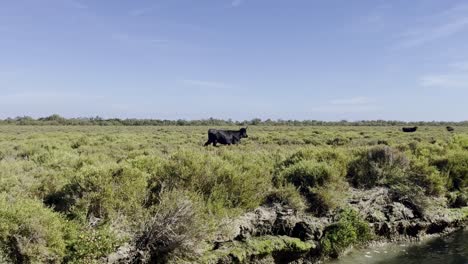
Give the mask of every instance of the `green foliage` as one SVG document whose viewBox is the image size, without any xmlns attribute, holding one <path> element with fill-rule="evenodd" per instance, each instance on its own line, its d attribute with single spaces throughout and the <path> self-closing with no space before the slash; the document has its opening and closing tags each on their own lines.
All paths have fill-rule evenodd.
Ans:
<svg viewBox="0 0 468 264">
<path fill-rule="evenodd" d="M 135 240 L 138 249 L 144 253 L 144 259 L 150 263 L 166 263 L 171 257 L 182 256 L 192 256 L 197 248 L 197 243 L 206 238 L 211 228 L 210 221 L 204 217 L 201 201 L 195 196 L 187 192 L 171 191 L 171 192 L 162 192 L 158 204 L 151 208 L 152 213 L 144 220 Z"/>
<path fill-rule="evenodd" d="M 19 124 L 23 126 L 3 126 L 0 135 L 0 262 L 12 262 L 11 258 L 23 258 L 25 263 L 52 263 L 73 262 L 96 263 L 125 242 L 137 240 L 154 219 L 170 218 L 177 212 L 173 208 L 191 208 L 177 218 L 177 231 L 190 238 L 181 244 L 176 242 L 166 256 L 169 260 L 191 262 L 197 256 L 193 249 L 212 235 L 212 230 L 227 218 L 235 217 L 265 203 L 280 203 L 298 210 L 323 215 L 343 207 L 348 191 L 347 180 L 356 187 L 388 186 L 399 200 L 423 210 L 428 195 L 446 196 L 451 207 L 466 205 L 468 156 L 468 128 L 458 125 L 453 133 L 448 133 L 444 127 L 424 127 L 415 135 L 401 132 L 399 127 L 385 126 L 400 123 L 370 122 L 358 122 L 359 127 L 351 126 L 351 122 L 341 123 L 253 120 L 258 126 L 249 126 L 249 137 L 237 146 L 201 147 L 206 140 L 207 126 L 185 126 L 221 124 L 230 130 L 241 123 L 211 119 L 198 121 L 106 120 L 98 117 L 89 119 L 63 119 L 57 115 L 39 120 L 25 117 L 4 121 L 8 124 Z M 75 127 L 47 126 L 61 123 Z M 195 234 L 183 227 L 193 228 Z M 78 126 L 92 124 L 103 126 Z"/>
<path fill-rule="evenodd" d="M 81 219 L 85 219 L 91 216 L 108 219 L 112 215 L 116 216 L 120 213 L 129 216 L 139 217 L 141 206 L 147 194 L 143 191 L 146 187 L 146 177 L 144 173 L 131 167 L 114 164 L 103 164 L 100 166 L 84 166 L 70 179 L 70 183 L 66 185 L 58 192 L 50 194 L 46 199 L 46 203 L 53 207 L 57 210 L 68 214 L 72 217 Z"/>
<path fill-rule="evenodd" d="M 345 197 L 342 195 L 346 190 L 347 185 L 344 179 L 348 161 L 342 152 L 328 148 L 321 148 L 317 149 L 308 148 L 299 150 L 293 154 L 282 163 L 282 167 L 276 180 L 285 184 L 292 184 L 305 196 L 309 204 L 309 211 L 319 215 L 325 214 L 341 205 Z"/>
<path fill-rule="evenodd" d="M 313 243 L 304 242 L 297 238 L 293 238 L 285 236 L 263 236 L 261 237 L 251 238 L 244 242 L 235 242 L 227 244 L 225 248 L 208 252 L 200 258 L 200 263 L 219 263 L 225 261 L 232 263 L 252 263 L 252 261 L 270 255 L 283 252 L 289 254 L 304 254 L 316 247 Z"/>
<path fill-rule="evenodd" d="M 323 255 L 334 257 L 338 257 L 344 250 L 352 245 L 367 242 L 372 236 L 371 230 L 368 223 L 364 221 L 356 211 L 348 209 L 341 212 L 337 222 L 326 228 L 323 238 L 321 240 L 321 248 Z"/>
<path fill-rule="evenodd" d="M 407 178 L 411 185 L 416 185 L 422 187 L 427 195 L 431 195 L 438 196 L 443 194 L 446 190 L 446 184 L 447 180 L 441 172 L 434 167 L 429 165 L 428 160 L 424 159 L 413 159 L 410 166 L 411 168 L 408 173 Z M 399 184 L 399 182 L 395 182 L 394 184 Z"/>
<path fill-rule="evenodd" d="M 397 150 L 387 146 L 376 146 L 367 150 L 358 152 L 356 159 L 351 163 L 349 168 L 348 177 L 353 185 L 359 187 L 371 188 L 375 186 L 387 184 L 387 182 L 394 181 L 405 176 L 409 168 L 409 160 L 404 154 Z"/>
<path fill-rule="evenodd" d="M 204 197 L 207 203 L 208 209 L 216 214 L 225 213 L 224 208 L 253 208 L 259 204 L 263 196 L 271 186 L 271 177 L 269 171 L 263 168 L 265 161 L 253 157 L 237 161 L 233 161 L 234 157 L 229 156 L 219 157 L 215 157 L 207 156 L 192 150 L 181 150 L 170 156 L 167 160 L 163 161 L 157 172 L 151 180 L 151 197 L 157 197 L 158 193 L 164 190 L 184 189 L 199 193 Z"/>
<path fill-rule="evenodd" d="M 66 231 L 67 223 L 61 216 L 44 207 L 40 202 L 29 199 L 11 198 L 4 194 L 0 194 L 0 256 L 3 252 L 4 257 L 15 263 L 61 263 L 62 260 L 66 253 L 66 243 L 67 235 Z"/>
<path fill-rule="evenodd" d="M 286 168 L 282 173 L 282 177 L 288 182 L 292 184 L 297 187 L 304 189 L 304 188 L 313 187 L 323 186 L 327 182 L 329 182 L 336 173 L 331 166 L 326 163 L 321 162 L 317 163 L 312 161 L 301 161 L 291 166 Z"/>
<path fill-rule="evenodd" d="M 67 242 L 67 255 L 65 259 L 65 263 L 76 264 L 88 264 L 96 263 L 94 264 L 102 263 L 102 258 L 105 257 L 116 249 L 124 240 L 118 238 L 114 232 L 112 232 L 109 226 L 103 226 L 96 229 L 94 228 L 82 228 L 80 229 L 76 228 L 70 229 L 70 237 Z"/>
<path fill-rule="evenodd" d="M 447 170 L 450 180 L 450 185 L 451 189 L 456 190 L 462 190 L 468 188 L 468 151 L 456 151 L 458 152 L 451 153 L 448 157 Z"/>
<path fill-rule="evenodd" d="M 297 189 L 294 185 L 288 183 L 283 186 L 281 186 L 272 190 L 265 196 L 264 203 L 267 204 L 278 203 L 283 205 L 287 205 L 298 211 L 303 211 L 306 207 L 305 202 L 303 198 L 299 193 Z"/>
</svg>

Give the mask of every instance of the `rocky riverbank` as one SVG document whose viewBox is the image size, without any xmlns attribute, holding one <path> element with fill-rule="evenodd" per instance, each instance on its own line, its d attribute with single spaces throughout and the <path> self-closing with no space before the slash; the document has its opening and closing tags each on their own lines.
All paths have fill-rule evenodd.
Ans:
<svg viewBox="0 0 468 264">
<path fill-rule="evenodd" d="M 310 214 L 297 212 L 287 206 L 276 204 L 271 204 L 260 207 L 236 219 L 224 223 L 222 230 L 210 244 L 208 248 L 199 254 L 199 258 L 192 261 L 199 263 L 313 263 L 324 259 L 321 242 L 324 236 L 337 220 L 337 214 L 333 213 L 322 217 L 316 217 Z M 421 208 L 407 199 L 395 195 L 386 188 L 381 187 L 368 190 L 352 189 L 347 200 L 348 206 L 357 211 L 362 218 L 367 222 L 374 234 L 368 243 L 389 242 L 408 240 L 418 240 L 428 236 L 440 235 L 466 226 L 468 215 L 468 207 L 453 209 L 445 207 L 443 199 L 431 201 L 427 208 Z M 107 258 L 107 263 L 138 263 L 141 257 L 136 251 L 132 251 L 132 247 L 127 245 Z"/>
</svg>

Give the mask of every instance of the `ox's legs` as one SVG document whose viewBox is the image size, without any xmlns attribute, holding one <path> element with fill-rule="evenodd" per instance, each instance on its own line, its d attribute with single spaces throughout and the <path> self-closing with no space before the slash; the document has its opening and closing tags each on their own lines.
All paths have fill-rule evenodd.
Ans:
<svg viewBox="0 0 468 264">
<path fill-rule="evenodd" d="M 204 145 L 205 146 L 207 146 L 212 143 L 209 139 Z"/>
</svg>

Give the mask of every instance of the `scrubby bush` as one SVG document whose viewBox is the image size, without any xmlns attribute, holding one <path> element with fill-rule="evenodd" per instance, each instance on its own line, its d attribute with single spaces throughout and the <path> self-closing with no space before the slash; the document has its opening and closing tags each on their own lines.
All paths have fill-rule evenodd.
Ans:
<svg viewBox="0 0 468 264">
<path fill-rule="evenodd" d="M 126 242 L 150 237 L 141 247 L 150 261 L 157 255 L 177 263 L 193 262 L 194 251 L 204 240 L 211 241 L 211 226 L 215 226 L 218 234 L 225 219 L 232 220 L 264 203 L 280 203 L 307 214 L 328 215 L 347 204 L 346 197 L 349 193 L 346 179 L 355 186 L 369 188 L 382 184 L 390 189 L 391 198 L 402 203 L 421 216 L 423 211 L 433 200 L 432 195 L 446 195 L 448 204 L 453 207 L 466 205 L 467 184 L 466 177 L 468 141 L 467 128 L 460 126 L 455 134 L 449 134 L 443 129 L 434 127 L 418 132 L 417 139 L 392 127 L 289 127 L 283 126 L 255 127 L 248 139 L 237 146 L 203 147 L 208 127 L 115 127 L 3 126 L 0 135 L 0 193 L 7 193 L 0 204 L 0 262 L 12 263 L 21 258 L 23 263 L 101 263 L 104 257 Z M 355 240 L 345 224 L 337 224 L 328 230 L 329 255 Z M 333 246 L 332 233 L 346 244 Z M 174 233 L 154 232 L 172 225 Z M 395 148 L 374 147 L 379 141 Z M 161 225 L 168 219 L 174 219 L 173 224 Z M 124 124 L 133 124 L 135 120 L 127 120 Z M 280 124 L 294 124 L 286 121 Z"/>
<path fill-rule="evenodd" d="M 342 211 L 339 215 L 337 222 L 331 225 L 325 229 L 324 234 L 320 242 L 322 254 L 326 256 L 330 256 L 335 258 L 339 256 L 344 250 L 352 245 L 366 242 L 368 240 L 372 237 L 372 233 L 368 223 L 362 219 L 362 218 L 355 210 L 347 209 Z"/>
<path fill-rule="evenodd" d="M 350 163 L 348 174 L 348 177 L 350 181 L 354 186 L 359 187 L 371 188 L 378 185 L 383 185 L 390 181 L 394 181 L 398 178 L 404 177 L 409 168 L 409 160 L 404 154 L 397 150 L 387 146 L 376 146 L 365 151 L 358 153 L 356 159 Z"/>
<path fill-rule="evenodd" d="M 346 172 L 347 159 L 344 154 L 338 151 L 326 148 L 324 149 L 303 149 L 293 154 L 283 162 L 283 166 L 275 180 L 283 184 L 292 184 L 304 195 L 308 202 L 309 211 L 319 215 L 323 215 L 340 206 L 345 198 L 343 194 L 346 189 L 347 185 L 343 178 Z"/>
<path fill-rule="evenodd" d="M 71 235 L 67 242 L 67 254 L 64 260 L 65 263 L 76 264 L 95 264 L 102 263 L 102 259 L 112 252 L 125 240 L 119 237 L 112 231 L 108 225 L 97 228 L 86 227 L 82 228 L 76 227 L 70 230 Z"/>
<path fill-rule="evenodd" d="M 7 258 L 8 262 L 17 263 L 61 263 L 62 260 L 66 253 L 67 223 L 61 216 L 46 208 L 40 202 L 29 199 L 11 198 L 4 194 L 0 194 L 0 256 L 3 251 L 3 258 Z"/>
<path fill-rule="evenodd" d="M 84 220 L 92 216 L 105 219 L 109 219 L 112 215 L 123 214 L 129 217 L 138 217 L 141 212 L 142 206 L 146 197 L 146 175 L 140 171 L 127 166 L 112 164 L 104 164 L 100 166 L 86 166 L 80 169 L 76 175 L 72 178 L 70 183 L 64 186 L 61 190 L 46 197 L 45 202 L 60 212 L 67 213 L 70 217 Z"/>
<path fill-rule="evenodd" d="M 163 162 L 157 175 L 151 178 L 149 183 L 151 191 L 150 196 L 150 204 L 154 202 L 154 198 L 158 198 L 158 194 L 165 190 L 184 189 L 199 193 L 204 197 L 207 206 L 214 214 L 223 214 L 227 213 L 226 209 L 230 210 L 236 208 L 250 209 L 258 206 L 269 189 L 271 189 L 271 174 L 259 163 L 254 159 L 243 160 L 238 162 L 231 160 L 233 157 L 226 156 L 221 157 L 211 157 L 195 151 L 182 150 L 173 154 L 167 160 Z"/>
<path fill-rule="evenodd" d="M 310 187 L 322 186 L 326 183 L 330 181 L 337 173 L 332 166 L 326 163 L 322 162 L 316 162 L 304 160 L 294 164 L 294 165 L 288 167 L 282 172 L 282 176 L 285 181 L 290 183 L 304 190 Z"/>
<path fill-rule="evenodd" d="M 143 263 L 165 263 L 171 258 L 179 256 L 192 257 L 201 241 L 209 235 L 210 225 L 208 219 L 204 219 L 200 201 L 196 196 L 183 192 L 174 191 L 170 192 L 163 192 L 160 197 L 158 204 L 153 207 L 151 215 L 143 221 L 141 228 L 135 239 L 136 247 L 143 252 L 143 256 L 138 256 Z"/>
<path fill-rule="evenodd" d="M 278 203 L 280 204 L 289 206 L 298 211 L 301 211 L 305 209 L 305 202 L 303 198 L 299 193 L 298 188 L 291 184 L 286 184 L 283 186 L 281 186 L 270 191 L 265 197 L 263 203 L 268 204 Z"/>
<path fill-rule="evenodd" d="M 428 161 L 425 159 L 412 159 L 411 162 L 410 169 L 406 177 L 407 179 L 406 181 L 411 183 L 411 185 L 416 185 L 421 187 L 425 190 L 425 194 L 430 195 L 434 195 L 436 196 L 441 195 L 445 192 L 446 178 L 434 167 L 429 165 Z M 397 181 L 392 184 L 400 184 L 402 183 Z"/>
<path fill-rule="evenodd" d="M 449 176 L 450 182 L 450 188 L 453 190 L 462 190 L 468 187 L 468 151 L 461 151 L 448 155 L 447 171 Z"/>
<path fill-rule="evenodd" d="M 282 167 L 288 167 L 296 163 L 303 161 L 310 161 L 323 162 L 333 166 L 337 170 L 338 176 L 343 176 L 346 174 L 348 163 L 349 158 L 347 157 L 347 153 L 342 150 L 334 149 L 326 147 L 328 148 L 306 148 L 300 149 L 291 155 L 282 162 Z"/>
<path fill-rule="evenodd" d="M 458 192 L 450 192 L 446 194 L 447 202 L 448 206 L 452 208 L 459 208 L 463 207 L 468 206 L 468 196 L 466 192 L 460 192 L 456 191 Z"/>
</svg>

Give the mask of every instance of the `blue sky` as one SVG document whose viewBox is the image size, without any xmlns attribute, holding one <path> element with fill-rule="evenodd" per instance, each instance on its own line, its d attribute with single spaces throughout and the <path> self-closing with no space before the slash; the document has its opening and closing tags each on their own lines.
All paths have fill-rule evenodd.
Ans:
<svg viewBox="0 0 468 264">
<path fill-rule="evenodd" d="M 383 119 L 402 120 L 468 120 L 468 2 L 445 0 L 397 0 L 393 1 L 365 0 L 143 0 L 5 0 L 0 2 L 0 118 L 28 115 L 36 117 L 57 113 L 67 117 L 94 116 L 129 118 L 199 119 L 213 117 L 240 120 L 258 117 L 263 118 L 339 120 Z"/>
</svg>

